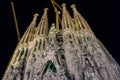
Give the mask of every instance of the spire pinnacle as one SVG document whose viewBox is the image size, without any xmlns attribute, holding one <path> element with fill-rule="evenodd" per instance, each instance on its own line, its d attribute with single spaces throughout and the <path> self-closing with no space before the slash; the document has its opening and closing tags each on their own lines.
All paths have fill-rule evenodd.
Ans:
<svg viewBox="0 0 120 80">
<path fill-rule="evenodd" d="M 76 6 L 77 5 L 73 4 L 72 3 L 71 8 L 76 8 Z"/>
<path fill-rule="evenodd" d="M 35 12 L 33 20 L 37 20 L 37 18 L 39 15 L 40 14 L 36 13 Z"/>
<path fill-rule="evenodd" d="M 36 34 L 39 35 L 43 34 L 43 35 L 47 34 L 48 28 L 48 20 L 47 13 L 49 9 L 48 8 L 44 8 L 44 12 L 38 25 L 38 30 L 37 28 Z"/>
<path fill-rule="evenodd" d="M 71 7 L 73 11 L 74 17 L 75 22 L 77 30 L 86 29 L 90 29 L 91 30 L 88 23 L 86 21 L 82 16 L 77 9 L 75 4 L 72 4 Z"/>
<path fill-rule="evenodd" d="M 63 2 L 62 7 L 66 7 L 66 3 L 64 3 Z"/>
<path fill-rule="evenodd" d="M 66 9 L 66 4 L 64 2 L 61 6 L 63 7 L 63 11 L 67 10 Z"/>
<path fill-rule="evenodd" d="M 49 9 L 48 8 L 44 8 L 44 13 L 47 13 Z"/>
<path fill-rule="evenodd" d="M 34 16 L 32 22 L 31 23 L 24 34 L 20 42 L 21 43 L 26 43 L 30 41 L 31 41 L 31 37 L 33 37 L 33 31 L 36 24 L 37 17 L 40 15 L 37 13 L 36 13 L 32 16 Z"/>
<path fill-rule="evenodd" d="M 73 23 L 72 18 L 69 13 L 66 7 L 66 4 L 64 2 L 62 5 L 63 10 L 62 17 L 62 28 L 64 29 L 69 28 L 73 28 L 74 30 L 74 28 L 73 25 L 74 27 Z"/>
<path fill-rule="evenodd" d="M 72 4 L 71 7 L 75 13 L 76 11 L 77 13 L 76 5 L 74 4 Z"/>
</svg>

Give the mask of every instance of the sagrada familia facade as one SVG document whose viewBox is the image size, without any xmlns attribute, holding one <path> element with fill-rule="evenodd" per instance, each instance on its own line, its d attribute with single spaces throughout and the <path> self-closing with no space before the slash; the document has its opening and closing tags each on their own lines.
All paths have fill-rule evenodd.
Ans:
<svg viewBox="0 0 120 80">
<path fill-rule="evenodd" d="M 119 66 L 107 50 L 97 38 L 86 21 L 81 15 L 76 8 L 75 4 L 74 4 L 70 7 L 72 8 L 74 17 L 71 17 L 71 16 L 66 7 L 66 4 L 62 4 L 62 15 L 61 26 L 62 28 L 58 31 L 57 31 L 55 22 L 53 23 L 49 29 L 47 13 L 48 13 L 48 8 L 44 8 L 44 13 L 38 25 L 36 27 L 36 22 L 38 15 L 39 14 L 35 14 L 33 19 L 31 23 L 24 34 L 17 46 L 16 48 L 9 64 L 2 79 L 3 80 L 120 80 L 120 68 Z"/>
</svg>

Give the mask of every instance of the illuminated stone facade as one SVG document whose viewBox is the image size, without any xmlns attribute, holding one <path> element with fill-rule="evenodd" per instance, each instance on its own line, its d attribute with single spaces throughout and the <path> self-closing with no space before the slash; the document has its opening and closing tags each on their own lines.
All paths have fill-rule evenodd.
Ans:
<svg viewBox="0 0 120 80">
<path fill-rule="evenodd" d="M 106 49 L 102 44 L 96 37 L 86 21 L 77 10 L 74 4 L 71 7 L 73 11 L 74 17 L 72 18 L 69 13 L 67 9 L 65 4 L 63 4 L 62 7 L 62 20 L 61 24 L 62 28 L 59 32 L 56 31 L 55 24 L 53 23 L 49 30 L 47 13 L 48 9 L 46 8 L 44 9 L 44 13 L 39 23 L 36 28 L 36 22 L 38 14 L 35 14 L 33 20 L 24 34 L 22 38 L 18 44 L 15 50 L 12 58 L 4 75 L 2 80 L 120 80 L 120 68 L 119 66 Z"/>
</svg>

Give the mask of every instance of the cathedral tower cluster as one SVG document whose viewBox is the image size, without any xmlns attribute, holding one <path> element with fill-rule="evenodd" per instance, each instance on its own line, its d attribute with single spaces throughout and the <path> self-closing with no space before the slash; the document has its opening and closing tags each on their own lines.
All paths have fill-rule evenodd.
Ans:
<svg viewBox="0 0 120 80">
<path fill-rule="evenodd" d="M 78 11 L 75 4 L 71 5 L 71 7 L 73 11 L 73 16 L 72 18 L 66 7 L 66 4 L 62 4 L 62 18 L 61 25 L 62 29 L 60 29 L 58 33 L 56 29 L 56 24 L 53 23 L 49 29 L 47 13 L 48 13 L 48 8 L 44 8 L 44 12 L 38 25 L 36 27 L 36 23 L 37 17 L 40 15 L 36 14 L 35 14 L 33 19 L 31 23 L 18 44 L 16 48 L 9 64 L 6 70 L 2 80 L 120 80 L 120 68 L 119 66 L 107 50 L 98 39 L 97 39 L 92 30 L 86 21 Z"/>
</svg>

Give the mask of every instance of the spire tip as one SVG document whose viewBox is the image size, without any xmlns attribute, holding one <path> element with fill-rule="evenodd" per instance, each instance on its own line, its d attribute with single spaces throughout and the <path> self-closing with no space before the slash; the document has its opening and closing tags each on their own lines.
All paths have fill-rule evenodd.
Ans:
<svg viewBox="0 0 120 80">
<path fill-rule="evenodd" d="M 60 6 L 65 7 L 66 7 L 66 3 L 64 3 Z"/>
<path fill-rule="evenodd" d="M 44 11 L 48 11 L 49 9 L 48 8 L 44 8 Z"/>
<path fill-rule="evenodd" d="M 77 5 L 73 4 L 72 3 L 71 8 L 75 8 L 76 6 Z"/>
<path fill-rule="evenodd" d="M 39 15 L 40 14 L 36 13 L 35 12 L 33 20 L 37 20 L 37 18 Z"/>
<path fill-rule="evenodd" d="M 34 17 L 38 17 L 39 15 L 40 14 L 36 13 L 35 12 Z"/>
</svg>

